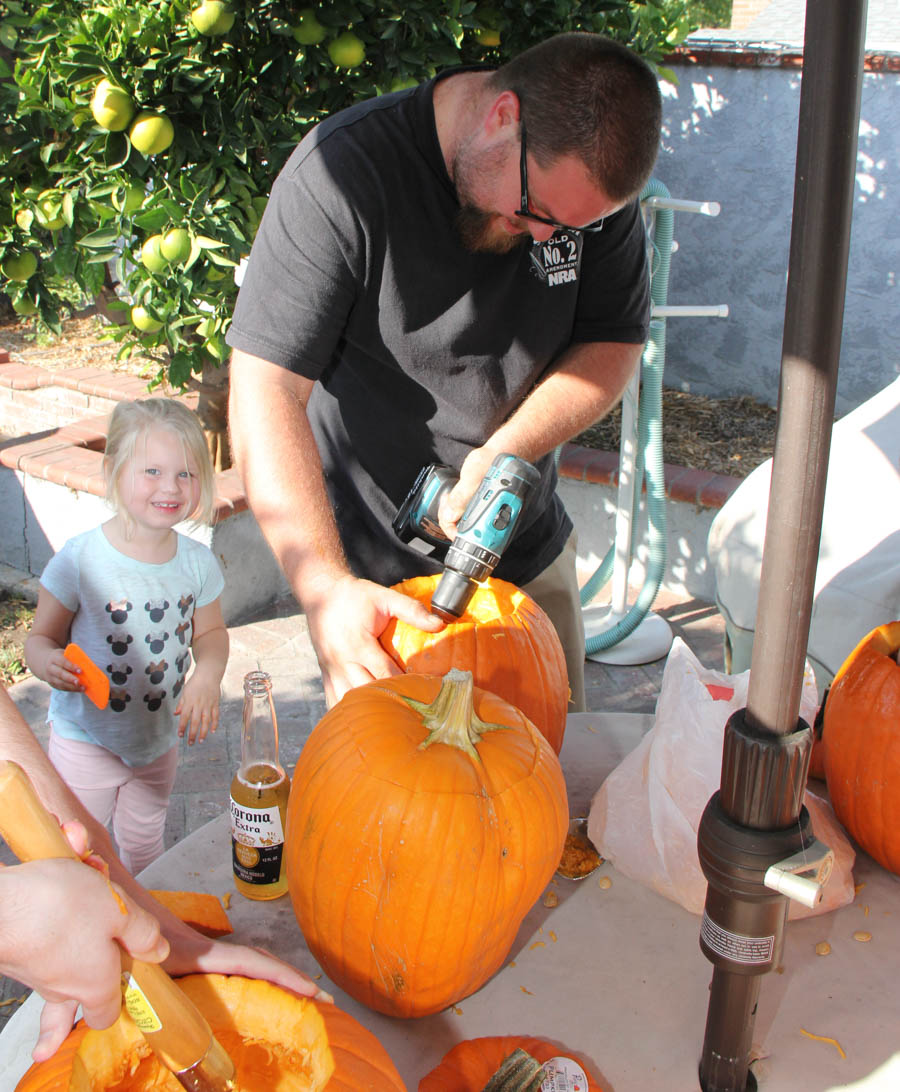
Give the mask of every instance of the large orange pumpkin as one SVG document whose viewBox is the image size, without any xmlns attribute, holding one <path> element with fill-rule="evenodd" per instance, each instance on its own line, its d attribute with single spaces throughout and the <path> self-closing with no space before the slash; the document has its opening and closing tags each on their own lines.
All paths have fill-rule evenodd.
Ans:
<svg viewBox="0 0 900 1092">
<path fill-rule="evenodd" d="M 562 646 L 551 620 L 532 598 L 509 582 L 491 578 L 479 586 L 462 617 L 438 633 L 427 633 L 394 618 L 379 637 L 382 645 L 400 666 L 411 673 L 443 675 L 452 667 L 473 672 L 475 685 L 503 698 L 524 712 L 559 754 L 563 740 L 569 693 L 567 670 Z M 393 587 L 428 607 L 441 576 L 413 577 Z"/>
<path fill-rule="evenodd" d="M 439 1065 L 419 1082 L 418 1092 L 481 1092 L 508 1057 L 519 1047 L 541 1064 L 559 1056 L 568 1059 L 581 1069 L 587 1082 L 575 1084 L 579 1092 L 602 1092 L 602 1087 L 594 1080 L 584 1059 L 563 1046 L 538 1038 L 522 1036 L 498 1036 L 477 1038 L 459 1043 L 446 1054 Z M 559 1087 L 573 1088 L 573 1082 L 560 1083 Z"/>
<path fill-rule="evenodd" d="M 405 1092 L 405 1086 L 381 1044 L 352 1017 L 331 1005 L 299 998 L 269 983 L 235 976 L 195 974 L 176 981 L 202 1012 L 214 1033 L 236 1064 L 239 1092 Z M 167 1092 L 181 1092 L 181 1084 L 161 1067 L 130 1018 L 123 1014 L 112 1027 L 98 1032 L 80 1021 L 51 1060 L 33 1065 L 17 1084 L 16 1092 Z"/>
<path fill-rule="evenodd" d="M 836 674 L 825 705 L 823 730 L 825 773 L 830 797 L 837 817 L 863 849 L 885 868 L 900 875 L 900 662 L 900 620 L 876 628 L 859 643 Z"/>
<path fill-rule="evenodd" d="M 568 826 L 567 798 L 561 768 L 552 748 L 522 713 L 500 698 L 474 687 L 470 673 L 451 670 L 444 678 L 407 674 L 353 689 L 318 723 L 304 746 L 294 771 L 286 834 L 290 895 L 307 944 L 328 976 L 355 999 L 393 1016 L 412 1017 L 439 1011 L 479 988 L 503 964 L 522 921 L 557 868 Z"/>
</svg>

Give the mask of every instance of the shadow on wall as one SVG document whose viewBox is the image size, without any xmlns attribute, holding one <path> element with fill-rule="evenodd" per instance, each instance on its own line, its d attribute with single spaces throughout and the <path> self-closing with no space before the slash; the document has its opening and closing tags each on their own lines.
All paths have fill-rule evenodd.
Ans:
<svg viewBox="0 0 900 1092">
<path fill-rule="evenodd" d="M 777 403 L 792 213 L 801 73 L 792 67 L 730 67 L 698 64 L 675 66 L 678 86 L 663 81 L 664 121 L 661 151 L 655 174 L 677 198 L 720 201 L 722 213 L 715 219 L 675 215 L 675 238 L 679 248 L 672 258 L 669 304 L 728 303 L 728 319 L 677 318 L 668 321 L 665 386 L 717 397 L 747 393 L 773 406 Z M 900 371 L 894 333 L 900 320 L 897 256 L 900 244 L 895 195 L 900 191 L 900 132 L 894 121 L 900 109 L 900 79 L 895 72 L 864 73 L 854 209 L 836 410 L 842 416 L 888 384 Z"/>
<path fill-rule="evenodd" d="M 20 476 L 11 469 L 0 466 L 0 512 L 4 513 L 0 524 L 0 561 L 24 572 L 39 576 L 54 550 L 28 498 Z"/>
</svg>

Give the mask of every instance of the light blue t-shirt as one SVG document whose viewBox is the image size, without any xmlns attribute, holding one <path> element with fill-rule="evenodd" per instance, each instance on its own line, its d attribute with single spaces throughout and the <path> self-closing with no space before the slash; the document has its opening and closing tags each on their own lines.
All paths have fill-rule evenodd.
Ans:
<svg viewBox="0 0 900 1092">
<path fill-rule="evenodd" d="M 224 579 L 215 557 L 206 546 L 178 533 L 174 558 L 157 565 L 128 557 L 113 547 L 100 527 L 72 537 L 46 565 L 40 583 L 66 608 L 74 612 L 70 638 L 110 677 L 110 704 L 101 711 L 81 693 L 52 689 L 48 717 L 59 736 L 103 745 L 132 767 L 148 764 L 169 750 L 177 740 L 175 710 L 191 661 L 192 617 L 195 609 L 216 601 L 224 587 Z"/>
</svg>

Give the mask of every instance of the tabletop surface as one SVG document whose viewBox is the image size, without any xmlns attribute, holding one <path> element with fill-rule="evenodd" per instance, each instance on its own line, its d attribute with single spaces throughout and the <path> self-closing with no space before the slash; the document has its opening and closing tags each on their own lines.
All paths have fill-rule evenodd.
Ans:
<svg viewBox="0 0 900 1092">
<path fill-rule="evenodd" d="M 698 948 L 700 918 L 617 871 L 609 862 L 580 882 L 554 879 L 559 905 L 547 909 L 540 900 L 526 916 L 504 968 L 478 992 L 436 1015 L 404 1022 L 367 1010 L 321 976 L 318 983 L 381 1040 L 410 1089 L 460 1040 L 487 1035 L 528 1034 L 559 1041 L 592 1062 L 602 1086 L 613 1092 L 691 1092 L 698 1088 L 697 1067 L 703 1039 L 712 968 Z M 763 977 L 753 1039 L 760 1058 L 752 1067 L 763 1092 L 824 1092 L 839 1089 L 900 1089 L 900 882 L 860 853 L 854 867 L 857 898 L 843 909 L 788 924 L 781 968 Z M 635 714 L 581 714 L 570 717 L 561 757 L 573 815 L 585 814 L 600 783 L 651 727 L 653 717 Z M 168 851 L 139 877 L 146 887 L 225 893 L 232 890 L 228 817 L 223 814 Z M 228 910 L 236 941 L 266 947 L 313 977 L 321 971 L 306 947 L 287 897 L 267 903 L 252 902 L 234 893 Z M 0 1084 L 10 1090 L 29 1063 L 28 1054 L 36 1036 L 39 1000 L 33 995 L 0 1034 Z M 814 953 L 819 941 L 828 941 L 832 951 L 825 958 Z M 853 939 L 861 929 L 872 935 L 866 944 Z"/>
</svg>

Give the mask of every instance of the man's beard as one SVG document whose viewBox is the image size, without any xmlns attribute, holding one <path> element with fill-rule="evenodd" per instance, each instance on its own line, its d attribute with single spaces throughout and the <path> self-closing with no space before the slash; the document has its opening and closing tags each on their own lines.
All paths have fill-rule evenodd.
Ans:
<svg viewBox="0 0 900 1092">
<path fill-rule="evenodd" d="M 525 245 L 531 241 L 528 233 L 511 234 L 499 228 L 496 222 L 499 218 L 496 214 L 488 213 L 474 206 L 468 205 L 460 208 L 456 215 L 455 225 L 464 246 L 472 252 L 483 253 L 506 254 Z"/>
<path fill-rule="evenodd" d="M 463 245 L 470 251 L 484 253 L 506 254 L 530 242 L 530 236 L 526 233 L 509 233 L 499 226 L 500 214 L 484 211 L 475 203 L 473 179 L 478 174 L 489 179 L 502 169 L 504 154 L 499 148 L 480 153 L 470 152 L 470 142 L 463 145 L 457 152 L 452 165 L 451 176 L 455 186 L 460 206 L 455 218 L 456 227 Z"/>
</svg>

